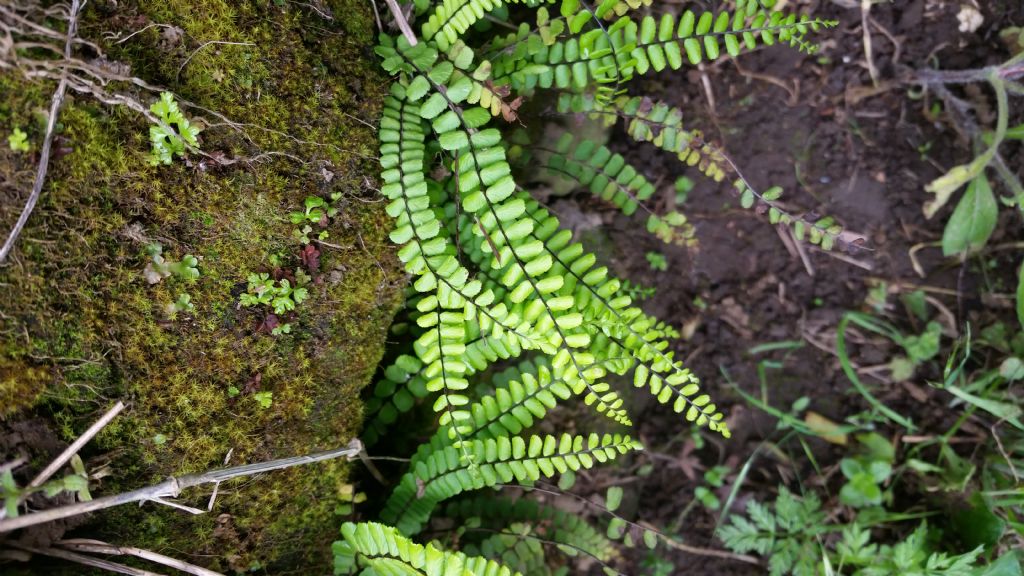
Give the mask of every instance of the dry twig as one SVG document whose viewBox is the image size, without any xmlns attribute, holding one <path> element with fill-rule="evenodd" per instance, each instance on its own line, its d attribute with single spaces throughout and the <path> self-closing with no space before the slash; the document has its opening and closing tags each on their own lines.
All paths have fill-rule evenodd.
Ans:
<svg viewBox="0 0 1024 576">
<path fill-rule="evenodd" d="M 111 545 L 102 541 L 86 539 L 68 539 L 56 542 L 56 546 L 73 551 L 93 554 L 133 556 L 173 568 L 182 572 L 196 576 L 223 576 L 223 574 L 161 554 L 140 548 Z"/>
<path fill-rule="evenodd" d="M 33 554 L 49 556 L 108 571 L 133 576 L 165 576 L 161 574 L 136 568 L 86 555 L 55 548 L 37 548 L 21 544 L 13 541 L 10 545 Z"/>
<path fill-rule="evenodd" d="M 68 83 L 68 71 L 66 66 L 62 68 L 60 80 L 52 98 L 45 136 L 40 156 L 40 161 L 32 191 L 14 227 L 0 250 L 0 264 L 5 261 L 38 201 L 47 174 L 55 126 L 60 107 L 63 102 Z M 73 0 L 68 17 L 68 29 L 66 35 L 64 53 L 64 60 L 68 62 L 71 58 L 71 49 L 77 33 L 78 17 L 83 5 L 82 0 Z"/>
<path fill-rule="evenodd" d="M 157 501 L 161 499 L 177 497 L 184 489 L 205 484 L 216 484 L 231 479 L 307 464 L 344 457 L 351 459 L 356 458 L 363 449 L 362 442 L 354 438 L 346 447 L 324 452 L 226 468 L 178 477 L 170 477 L 161 483 L 124 493 L 46 510 L 14 518 L 0 520 L 0 533 L 8 532 L 56 520 L 88 513 L 133 502 Z"/>
</svg>

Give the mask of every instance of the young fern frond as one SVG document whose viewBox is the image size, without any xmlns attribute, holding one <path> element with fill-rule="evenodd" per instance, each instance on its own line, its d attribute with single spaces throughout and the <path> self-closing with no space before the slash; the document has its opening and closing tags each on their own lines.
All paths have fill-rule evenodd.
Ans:
<svg viewBox="0 0 1024 576">
<path fill-rule="evenodd" d="M 424 546 L 411 541 L 392 527 L 373 522 L 355 523 L 347 522 L 341 528 L 342 539 L 333 544 L 334 574 L 357 574 L 450 576 L 523 576 L 519 573 L 490 559 L 475 556 L 469 556 L 460 552 L 443 551 L 429 543 Z"/>
<path fill-rule="evenodd" d="M 570 132 L 560 135 L 553 148 L 534 147 L 542 153 L 543 166 L 552 173 L 575 180 L 595 195 L 615 205 L 627 216 L 635 214 L 638 208 L 647 213 L 647 230 L 665 242 L 683 245 L 693 245 L 695 232 L 684 215 L 674 211 L 664 215 L 655 214 L 645 203 L 655 191 L 655 187 L 619 154 L 611 152 L 607 147 L 586 139 L 576 140 Z"/>
<path fill-rule="evenodd" d="M 622 14 L 645 3 L 649 4 L 651 0 L 601 0 L 593 7 L 584 0 L 503 0 L 445 0 L 441 0 L 421 28 L 422 38 L 427 41 L 433 41 L 441 50 L 445 50 L 459 39 L 474 24 L 488 14 L 504 4 L 521 3 L 533 7 L 540 6 L 545 3 L 559 3 L 559 11 L 571 32 L 578 33 L 588 22 L 595 21 L 600 26 L 600 19 Z"/>
<path fill-rule="evenodd" d="M 511 524 L 519 524 L 533 527 L 535 533 L 549 541 L 573 546 L 602 562 L 609 562 L 618 556 L 618 550 L 613 542 L 579 515 L 523 498 L 513 499 L 487 495 L 460 499 L 446 505 L 444 516 L 463 519 L 466 524 L 477 524 L 486 529 L 499 530 Z"/>
</svg>

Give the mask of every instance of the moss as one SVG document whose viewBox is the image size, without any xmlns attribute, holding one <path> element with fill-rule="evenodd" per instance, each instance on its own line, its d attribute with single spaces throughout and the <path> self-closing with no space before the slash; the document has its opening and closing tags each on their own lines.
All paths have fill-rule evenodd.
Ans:
<svg viewBox="0 0 1024 576">
<path fill-rule="evenodd" d="M 149 83 L 168 87 L 180 98 L 241 123 L 241 130 L 225 125 L 214 113 L 186 107 L 186 114 L 207 126 L 201 136 L 202 150 L 225 158 L 250 157 L 224 168 L 194 156 L 170 166 L 148 167 L 148 124 L 135 113 L 72 95 L 61 113 L 60 147 L 71 150 L 53 159 L 45 191 L 8 267 L 0 269 L 0 283 L 10 295 L 0 317 L 0 419 L 45 417 L 64 440 L 71 440 L 114 400 L 126 399 L 130 406 L 88 446 L 87 466 L 108 471 L 93 491 L 97 496 L 134 488 L 166 477 L 220 466 L 230 452 L 233 465 L 342 446 L 361 426 L 360 392 L 381 357 L 386 328 L 399 302 L 404 278 L 386 236 L 389 222 L 369 183 L 375 178 L 375 136 L 371 127 L 388 81 L 377 74 L 372 52 L 372 16 L 366 3 L 346 0 L 332 4 L 333 21 L 291 4 L 170 1 L 89 4 L 83 16 L 80 32 Z M 228 572 L 260 565 L 275 573 L 323 572 L 337 525 L 333 509 L 348 472 L 345 462 L 330 462 L 222 485 L 214 514 L 191 516 L 159 506 L 125 507 L 100 514 L 79 533 L 163 552 Z M 291 335 L 277 337 L 256 333 L 263 313 L 236 305 L 248 272 L 271 271 L 271 255 L 293 270 L 300 263 L 287 212 L 300 208 L 305 196 L 341 193 L 340 211 L 327 228 L 334 248 L 323 248 L 322 273 L 296 314 Z M 0 76 L 0 127 L 25 126 L 35 147 L 43 139 L 37 113 L 46 109 L 52 85 Z M 149 242 L 160 242 L 167 257 L 199 256 L 200 278 L 191 283 L 173 276 L 151 286 L 142 277 Z M 0 171 L 16 187 L 0 188 L 0 206 L 16 206 L 32 180 L 32 158 L 0 148 Z M 262 409 L 250 391 L 231 398 L 229 388 L 243 389 L 259 373 L 261 390 L 273 392 L 272 406 Z M 190 295 L 196 309 L 169 319 L 163 309 L 183 292 Z M 182 32 L 154 26 L 119 44 L 113 42 L 151 23 L 171 24 Z M 157 96 L 113 83 L 110 87 L 152 102 Z M 0 211 L 0 226 L 7 230 L 18 214 L 10 208 Z M 205 495 L 197 491 L 183 498 L 202 508 Z"/>
</svg>

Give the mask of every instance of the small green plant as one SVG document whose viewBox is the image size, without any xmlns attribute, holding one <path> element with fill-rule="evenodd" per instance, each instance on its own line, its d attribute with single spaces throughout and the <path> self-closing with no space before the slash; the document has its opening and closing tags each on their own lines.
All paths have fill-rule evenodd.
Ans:
<svg viewBox="0 0 1024 576">
<path fill-rule="evenodd" d="M 260 391 L 254 393 L 253 396 L 254 399 L 262 409 L 268 409 L 272 406 L 273 400 L 273 393 L 269 391 Z"/>
<path fill-rule="evenodd" d="M 18 127 L 15 126 L 12 133 L 8 137 L 8 141 L 10 149 L 15 152 L 26 153 L 30 151 L 30 146 L 27 139 L 27 134 Z"/>
<path fill-rule="evenodd" d="M 715 493 L 716 489 L 722 488 L 729 475 L 732 471 L 732 467 L 721 465 L 716 465 L 703 473 L 704 484 L 695 488 L 694 495 L 697 501 L 707 509 L 713 511 L 718 510 L 721 506 L 720 500 Z"/>
<path fill-rule="evenodd" d="M 668 266 L 667 259 L 663 253 L 650 251 L 645 254 L 645 257 L 649 264 L 651 269 L 659 271 L 666 271 Z"/>
<path fill-rule="evenodd" d="M 165 311 L 169 319 L 175 319 L 178 313 L 185 312 L 191 313 L 195 308 L 190 295 L 187 293 L 180 294 L 175 302 L 167 304 Z"/>
<path fill-rule="evenodd" d="M 982 551 L 982 547 L 960 554 L 951 554 L 935 551 L 929 543 L 929 529 L 927 523 L 923 523 L 904 540 L 894 545 L 880 545 L 871 543 L 871 532 L 855 524 L 843 529 L 842 539 L 837 545 L 837 565 L 851 567 L 853 576 L 906 576 L 910 575 L 933 576 L 974 576 L 981 573 L 975 564 Z M 1016 571 L 1008 574 L 1020 574 L 1019 565 Z M 987 571 L 982 574 L 992 574 Z"/>
<path fill-rule="evenodd" d="M 674 201 L 677 206 L 681 206 L 687 201 L 689 194 L 695 186 L 695 182 L 690 178 L 686 176 L 681 176 L 674 182 L 674 188 L 675 192 Z"/>
<path fill-rule="evenodd" d="M 1016 554 L 997 555 L 1023 534 L 1019 469 L 1024 467 L 1024 427 L 1019 395 L 1013 384 L 1024 376 L 1024 336 L 1000 321 L 982 330 L 976 339 L 966 335 L 953 347 L 939 381 L 928 382 L 950 409 L 960 414 L 952 425 L 915 443 L 898 445 L 874 429 L 884 426 L 898 426 L 904 434 L 921 434 L 921 429 L 897 411 L 881 403 L 852 368 L 845 342 L 848 324 L 884 337 L 893 355 L 926 368 L 922 373 L 934 373 L 941 343 L 938 324 L 931 321 L 918 336 L 905 336 L 894 323 L 861 313 L 847 313 L 837 329 L 836 349 L 840 362 L 854 389 L 869 403 L 870 410 L 847 417 L 844 423 L 836 424 L 810 412 L 799 417 L 807 402 L 787 413 L 767 405 L 765 363 L 758 367 L 763 380 L 760 399 L 738 390 L 745 399 L 779 419 L 779 431 L 798 441 L 818 473 L 823 475 L 807 444 L 811 437 L 848 447 L 849 437 L 857 439 L 839 465 L 842 482 L 837 497 L 825 500 L 839 505 L 827 512 L 830 523 L 823 522 L 819 492 L 805 487 L 804 503 L 811 502 L 816 522 L 797 530 L 779 530 L 781 524 L 809 515 L 792 504 L 795 497 L 782 487 L 774 507 L 751 504 L 745 517 L 734 513 L 718 533 L 727 546 L 737 552 L 754 552 L 767 556 L 773 574 L 875 576 L 950 576 L 1019 575 L 1022 571 Z M 967 452 L 952 441 L 969 421 L 983 424 L 996 439 L 988 443 L 984 437 Z M 917 324 L 929 320 L 929 300 L 919 293 L 909 292 L 899 298 Z M 941 522 L 906 527 L 903 522 L 925 516 L 940 517 Z"/>
<path fill-rule="evenodd" d="M 301 286 L 295 286 L 286 278 L 282 278 L 276 281 L 272 279 L 268 273 L 249 274 L 247 292 L 240 296 L 240 304 L 246 307 L 265 306 L 271 308 L 276 315 L 281 315 L 295 310 L 297 306 L 308 298 L 308 289 Z M 290 326 L 286 332 L 290 330 Z"/>
<path fill-rule="evenodd" d="M 656 287 L 650 286 L 645 286 L 634 283 L 628 280 L 623 280 L 622 291 L 633 299 L 639 301 L 648 299 L 654 296 L 657 290 Z"/>
<path fill-rule="evenodd" d="M 36 493 L 43 493 L 47 498 L 52 498 L 64 492 L 76 494 L 80 502 L 90 501 L 92 498 L 88 489 L 88 475 L 81 457 L 77 454 L 71 457 L 70 463 L 72 467 L 73 473 L 57 479 L 51 480 L 37 487 L 23 488 L 18 485 L 10 469 L 4 470 L 0 475 L 0 495 L 4 502 L 4 511 L 7 518 L 14 518 L 18 516 L 20 504 L 29 496 Z"/>
<path fill-rule="evenodd" d="M 728 548 L 740 553 L 756 552 L 761 555 L 770 557 L 769 568 L 772 576 L 794 575 L 799 576 L 817 576 L 821 556 L 818 550 L 817 537 L 823 533 L 825 517 L 818 497 L 812 493 L 801 498 L 796 496 L 781 485 L 774 505 L 765 505 L 753 500 L 747 504 L 747 516 L 732 515 L 727 523 L 718 532 L 719 537 Z"/>
<path fill-rule="evenodd" d="M 890 442 L 877 433 L 867 433 L 856 436 L 862 449 L 858 455 L 841 459 L 840 468 L 847 481 L 841 489 L 840 500 L 843 504 L 857 508 L 882 505 L 883 501 L 883 487 L 892 474 L 895 455 L 894 450 Z"/>
<path fill-rule="evenodd" d="M 198 149 L 199 145 L 197 137 L 201 130 L 187 119 L 181 111 L 171 92 L 162 92 L 159 100 L 150 107 L 150 111 L 155 114 L 160 123 L 150 126 L 150 141 L 152 148 L 148 160 L 151 166 L 171 164 L 175 156 L 183 157 L 188 148 Z"/>
<path fill-rule="evenodd" d="M 935 196 L 924 205 L 925 216 L 930 219 L 952 198 L 955 192 L 966 185 L 966 189 L 945 226 L 942 241 L 942 250 L 945 255 L 966 255 L 984 247 L 995 229 L 998 217 L 999 205 L 988 178 L 988 171 L 994 171 L 1011 195 L 1001 199 L 1004 205 L 1024 210 L 1024 189 L 1018 176 L 1000 154 L 1000 147 L 1008 141 L 1024 139 L 1024 125 L 1008 126 L 1011 115 L 1009 95 L 1024 93 L 1024 85 L 1020 81 L 1024 59 L 1024 49 L 1015 42 L 1020 35 L 1012 28 L 1005 37 L 1015 39 L 1007 43 L 1013 56 L 1002 64 L 975 70 L 953 71 L 931 70 L 919 71 L 917 75 L 922 86 L 934 90 L 944 101 L 954 123 L 963 126 L 971 137 L 975 148 L 982 151 L 968 163 L 956 166 L 926 186 L 926 190 Z M 980 130 L 974 119 L 964 117 L 962 111 L 971 108 L 949 91 L 947 84 L 988 83 L 995 96 L 997 106 L 995 128 L 991 131 Z"/>
<path fill-rule="evenodd" d="M 769 557 L 769 571 L 772 576 L 819 576 L 824 574 L 860 576 L 978 576 L 982 574 L 977 566 L 982 546 L 958 555 L 934 550 L 935 535 L 924 522 L 905 539 L 893 545 L 873 544 L 871 532 L 856 523 L 835 525 L 827 524 L 817 496 L 812 492 L 799 499 L 782 486 L 773 506 L 752 501 L 748 504 L 747 517 L 734 514 L 718 533 L 727 547 L 738 553 L 755 552 Z M 827 536 L 839 530 L 843 538 L 833 544 Z M 1017 571 L 1006 574 L 1020 574 L 1018 565 Z"/>
<path fill-rule="evenodd" d="M 199 259 L 190 254 L 186 254 L 180 261 L 168 259 L 163 255 L 163 247 L 158 242 L 146 246 L 146 253 L 151 257 L 143 272 L 144 276 L 149 284 L 156 284 L 173 275 L 187 281 L 193 281 L 201 277 L 198 268 Z"/>
<path fill-rule="evenodd" d="M 322 228 L 327 225 L 328 219 L 337 215 L 339 209 L 332 204 L 342 197 L 340 193 L 333 193 L 329 202 L 320 197 L 314 196 L 306 197 L 303 211 L 294 211 L 289 213 L 289 218 L 292 224 L 302 226 L 293 230 L 293 235 L 304 245 L 309 244 L 311 240 L 310 236 L 314 231 L 313 224 Z M 321 230 L 316 236 L 317 240 L 323 241 L 328 239 L 330 234 L 325 230 Z"/>
</svg>

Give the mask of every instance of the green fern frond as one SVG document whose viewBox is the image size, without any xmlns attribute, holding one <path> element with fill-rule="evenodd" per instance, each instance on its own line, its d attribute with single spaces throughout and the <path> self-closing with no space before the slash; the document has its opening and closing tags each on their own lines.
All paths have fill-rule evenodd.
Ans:
<svg viewBox="0 0 1024 576">
<path fill-rule="evenodd" d="M 685 245 L 694 245 L 695 231 L 684 215 L 677 212 L 661 215 L 656 214 L 644 203 L 655 193 L 655 187 L 619 154 L 611 152 L 607 147 L 586 139 L 576 140 L 571 133 L 563 133 L 552 148 L 534 147 L 542 153 L 542 165 L 548 170 L 558 175 L 572 178 L 595 195 L 615 205 L 627 216 L 635 214 L 638 208 L 647 213 L 647 229 L 664 242 Z"/>
<path fill-rule="evenodd" d="M 648 142 L 666 151 L 676 154 L 680 162 L 696 168 L 712 181 L 721 182 L 728 177 L 734 179 L 732 185 L 735 193 L 739 196 L 741 207 L 768 214 L 769 223 L 786 225 L 792 228 L 795 236 L 802 241 L 806 240 L 827 250 L 858 245 L 862 240 L 859 235 L 849 233 L 831 217 L 815 217 L 809 214 L 797 215 L 784 208 L 778 201 L 782 194 L 781 188 L 774 187 L 759 193 L 746 179 L 731 160 L 720 149 L 705 141 L 699 131 L 685 130 L 680 109 L 642 97 L 620 97 L 605 106 L 593 96 L 562 93 L 559 97 L 556 108 L 559 113 L 589 115 L 609 125 L 620 119 L 624 121 L 626 132 L 639 142 Z"/>
<path fill-rule="evenodd" d="M 422 373 L 423 364 L 418 358 L 408 355 L 401 355 L 384 370 L 383 377 L 375 383 L 372 396 L 363 404 L 367 420 L 362 437 L 363 442 L 368 446 L 372 446 L 397 419 L 399 415 L 412 409 L 417 399 L 425 398 L 427 391 Z"/>
<path fill-rule="evenodd" d="M 559 437 L 534 435 L 527 438 L 502 436 L 495 439 L 462 441 L 462 449 L 470 454 L 468 459 L 462 458 L 456 448 L 449 446 L 430 452 L 425 458 L 415 461 L 414 470 L 406 474 L 392 493 L 381 513 L 381 518 L 405 534 L 414 534 L 420 531 L 437 504 L 465 491 L 512 483 L 532 483 L 543 477 L 549 478 L 558 473 L 592 468 L 596 463 L 612 460 L 629 451 L 642 449 L 641 445 L 629 437 L 617 434 L 574 436 L 564 434 Z"/>
<path fill-rule="evenodd" d="M 512 523 L 502 530 L 497 531 L 478 543 L 467 544 L 464 548 L 467 553 L 491 559 L 524 574 L 543 576 L 553 574 L 547 563 L 544 546 L 540 540 L 534 536 L 532 526 L 524 524 Z"/>
<path fill-rule="evenodd" d="M 380 575 L 475 576 L 521 576 L 520 573 L 487 558 L 440 550 L 430 543 L 424 546 L 413 542 L 391 527 L 371 522 L 357 524 L 348 522 L 341 527 L 342 539 L 333 544 L 334 574 L 375 574 Z"/>
<path fill-rule="evenodd" d="M 512 524 L 523 524 L 533 527 L 537 534 L 546 539 L 560 544 L 571 545 L 602 562 L 610 562 L 620 555 L 614 543 L 580 516 L 530 499 L 522 498 L 514 499 L 487 495 L 460 499 L 447 505 L 444 512 L 447 517 L 463 519 L 468 525 L 477 520 L 482 528 L 497 530 Z"/>
<path fill-rule="evenodd" d="M 599 92 L 602 84 L 628 82 L 634 75 L 667 69 L 679 70 L 684 64 L 693 65 L 716 60 L 725 53 L 735 57 L 744 50 L 755 50 L 758 46 L 785 43 L 804 51 L 814 51 L 815 46 L 805 40 L 806 33 L 837 25 L 832 21 L 757 9 L 749 14 L 745 10 L 697 13 L 688 9 L 679 18 L 669 13 L 660 17 L 646 16 L 637 21 L 623 16 L 606 29 L 596 29 L 551 45 L 535 44 L 522 50 L 504 51 L 492 63 L 495 84 L 508 84 L 516 91 L 529 92 L 536 88 L 570 89 L 580 92 L 595 84 Z M 598 97 L 598 101 L 607 101 L 607 97 Z"/>
</svg>

